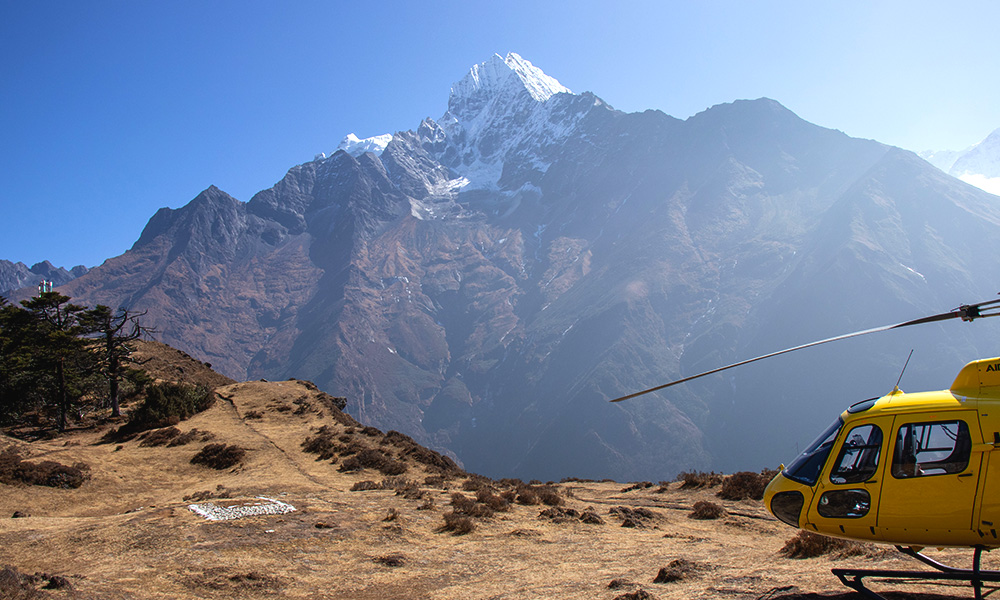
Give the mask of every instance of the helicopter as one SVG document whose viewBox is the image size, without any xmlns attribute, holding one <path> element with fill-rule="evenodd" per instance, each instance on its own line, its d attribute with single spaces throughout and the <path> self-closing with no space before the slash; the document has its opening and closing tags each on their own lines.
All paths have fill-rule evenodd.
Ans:
<svg viewBox="0 0 1000 600">
<path fill-rule="evenodd" d="M 865 586 L 864 578 L 887 580 L 945 580 L 969 582 L 980 600 L 984 583 L 1000 583 L 1000 571 L 981 569 L 981 553 L 1000 547 L 1000 357 L 971 361 L 960 370 L 949 389 L 906 394 L 899 389 L 899 380 L 891 393 L 852 404 L 797 457 L 786 468 L 783 464 L 765 489 L 763 500 L 766 508 L 781 522 L 802 530 L 850 540 L 894 545 L 898 550 L 936 570 L 832 569 L 843 584 L 874 600 L 884 600 L 882 596 Z M 620 402 L 743 365 L 814 346 L 898 328 L 953 319 L 967 321 L 1000 315 L 1000 300 L 988 300 L 938 314 L 816 341 L 744 360 L 611 400 Z M 965 547 L 974 549 L 972 570 L 941 564 L 921 552 L 928 547 Z"/>
</svg>

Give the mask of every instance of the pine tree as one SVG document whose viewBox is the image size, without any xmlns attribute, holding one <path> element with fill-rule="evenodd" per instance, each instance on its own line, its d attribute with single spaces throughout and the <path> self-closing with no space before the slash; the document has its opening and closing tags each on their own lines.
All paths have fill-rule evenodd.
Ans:
<svg viewBox="0 0 1000 600">
<path fill-rule="evenodd" d="M 30 351 L 39 365 L 54 374 L 55 400 L 58 410 L 58 427 L 60 432 L 65 432 L 68 412 L 71 406 L 82 394 L 78 387 L 80 379 L 89 367 L 90 354 L 86 349 L 86 341 L 79 336 L 85 331 L 79 322 L 84 307 L 69 303 L 70 298 L 56 292 L 43 292 L 38 296 L 21 303 L 32 317 L 34 326 L 27 341 L 31 346 Z"/>
</svg>

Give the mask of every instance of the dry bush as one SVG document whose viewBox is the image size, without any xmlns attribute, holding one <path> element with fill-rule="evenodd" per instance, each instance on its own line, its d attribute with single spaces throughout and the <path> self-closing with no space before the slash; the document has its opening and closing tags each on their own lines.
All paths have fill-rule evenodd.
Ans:
<svg viewBox="0 0 1000 600">
<path fill-rule="evenodd" d="M 263 414 L 256 410 L 251 410 L 244 414 L 244 418 L 250 420 L 258 420 L 263 418 Z"/>
<path fill-rule="evenodd" d="M 36 586 L 40 581 L 39 577 L 21 573 L 14 567 L 10 566 L 6 566 L 0 570 L 0 599 L 7 600 L 31 600 L 40 599 L 48 597 L 45 593 L 39 591 Z"/>
<path fill-rule="evenodd" d="M 454 512 L 443 514 L 444 524 L 439 531 L 449 531 L 456 535 L 464 535 L 473 532 L 476 526 L 474 522 L 467 516 Z"/>
<path fill-rule="evenodd" d="M 491 518 L 494 513 L 493 509 L 486 505 L 477 502 L 457 492 L 452 494 L 452 499 L 451 504 L 453 507 L 453 512 L 459 514 L 471 517 L 482 518 Z"/>
<path fill-rule="evenodd" d="M 352 472 L 361 470 L 367 468 L 376 469 L 386 475 L 399 475 L 407 471 L 408 467 L 405 463 L 396 460 L 382 451 L 376 449 L 366 448 L 345 460 L 339 470 L 342 472 Z"/>
<path fill-rule="evenodd" d="M 623 594 L 615 597 L 614 600 L 656 600 L 656 596 L 642 589 L 637 589 L 635 591 Z"/>
<path fill-rule="evenodd" d="M 683 472 L 678 475 L 678 481 L 682 481 L 681 489 L 699 489 L 709 487 L 714 487 L 722 483 L 723 479 L 723 475 L 718 473 L 712 472 L 707 473 L 698 471 L 699 472 Z"/>
<path fill-rule="evenodd" d="M 637 482 L 621 490 L 621 493 L 625 493 L 636 490 L 647 489 L 653 487 L 652 482 L 646 481 L 644 482 Z"/>
<path fill-rule="evenodd" d="M 862 543 L 834 538 L 811 532 L 800 530 L 794 537 L 788 540 L 778 554 L 794 559 L 803 559 L 812 558 L 824 555 L 832 555 L 838 558 L 866 555 L 871 551 L 870 546 Z"/>
<path fill-rule="evenodd" d="M 369 480 L 356 482 L 351 488 L 350 491 L 359 491 L 380 490 L 384 489 L 381 483 Z"/>
<path fill-rule="evenodd" d="M 207 445 L 192 458 L 190 462 L 193 464 L 198 464 L 215 469 L 221 470 L 230 468 L 238 464 L 244 459 L 246 452 L 244 449 L 234 445 L 229 445 L 221 443 L 215 443 Z"/>
<path fill-rule="evenodd" d="M 398 454 L 400 458 L 410 458 L 444 475 L 457 476 L 464 474 L 463 470 L 450 458 L 420 445 L 410 437 L 397 431 L 391 430 L 384 435 L 381 444 L 386 445 L 392 445 L 398 448 Z"/>
<path fill-rule="evenodd" d="M 761 500 L 767 485 L 775 475 L 777 471 L 765 470 L 758 473 L 744 471 L 735 473 L 724 479 L 720 490 L 717 495 L 724 499 L 737 501 L 749 499 Z"/>
<path fill-rule="evenodd" d="M 476 492 L 482 489 L 493 489 L 494 482 L 489 478 L 478 474 L 471 474 L 462 485 L 462 490 Z"/>
<path fill-rule="evenodd" d="M 383 435 L 382 431 L 372 426 L 366 426 L 361 429 L 361 433 L 369 437 L 378 437 Z"/>
<path fill-rule="evenodd" d="M 118 428 L 110 430 L 102 436 L 98 443 L 121 443 L 133 439 L 140 433 L 147 430 L 173 426 L 186 419 L 211 407 L 215 401 L 215 394 L 206 387 L 182 384 L 162 383 L 148 386 L 145 390 L 145 400 L 130 414 L 128 423 Z"/>
<path fill-rule="evenodd" d="M 399 567 L 404 565 L 406 560 L 404 555 L 400 554 L 390 554 L 374 558 L 373 561 L 382 565 L 392 567 Z"/>
<path fill-rule="evenodd" d="M 167 447 L 176 447 L 199 441 L 203 442 L 208 441 L 214 438 L 214 434 L 208 431 L 201 431 L 195 428 L 181 434 L 170 441 L 167 445 Z"/>
<path fill-rule="evenodd" d="M 329 426 L 324 425 L 316 431 L 316 435 L 308 438 L 302 442 L 301 446 L 304 452 L 318 454 L 317 460 L 327 460 L 333 457 L 336 453 L 337 447 L 333 440 L 335 433 Z"/>
<path fill-rule="evenodd" d="M 444 477 L 439 475 L 425 477 L 424 482 L 424 486 L 445 489 L 446 487 L 446 481 Z"/>
<path fill-rule="evenodd" d="M 727 514 L 727 511 L 721 506 L 712 502 L 706 501 L 699 501 L 694 504 L 692 512 L 688 516 L 688 518 L 699 520 L 713 520 L 721 518 Z"/>
<path fill-rule="evenodd" d="M 617 516 L 622 519 L 622 527 L 640 528 L 645 527 L 651 522 L 660 519 L 660 515 L 648 509 L 640 507 L 634 508 L 623 506 L 618 506 L 610 509 L 609 514 Z"/>
<path fill-rule="evenodd" d="M 492 510 L 496 512 L 507 512 L 510 508 L 510 503 L 502 497 L 497 495 L 490 490 L 485 488 L 483 488 L 476 492 L 476 501 L 487 506 Z"/>
<path fill-rule="evenodd" d="M 666 583 L 678 581 L 685 579 L 699 568 L 697 564 L 686 559 L 681 558 L 671 561 L 668 566 L 660 569 L 653 583 Z"/>
<path fill-rule="evenodd" d="M 181 434 L 180 430 L 173 426 L 160 429 L 157 429 L 149 432 L 140 437 L 141 440 L 140 447 L 149 447 L 164 446 Z"/>
<path fill-rule="evenodd" d="M 390 508 L 387 514 L 383 519 L 383 522 L 391 522 L 401 520 L 401 515 L 397 509 L 393 507 L 394 508 Z"/>
<path fill-rule="evenodd" d="M 0 483 L 35 485 L 65 489 L 78 488 L 90 477 L 90 467 L 85 463 L 79 462 L 70 467 L 53 461 L 43 461 L 36 463 L 22 461 L 18 453 L 11 447 L 0 453 Z"/>
<path fill-rule="evenodd" d="M 524 505 L 536 505 L 541 504 L 541 501 L 536 493 L 530 486 L 526 486 L 526 487 L 518 491 L 516 498 L 516 503 Z"/>
<path fill-rule="evenodd" d="M 581 515 L 577 510 L 570 508 L 553 507 L 542 510 L 539 514 L 539 518 L 549 519 L 555 523 L 563 523 L 580 519 Z"/>
</svg>

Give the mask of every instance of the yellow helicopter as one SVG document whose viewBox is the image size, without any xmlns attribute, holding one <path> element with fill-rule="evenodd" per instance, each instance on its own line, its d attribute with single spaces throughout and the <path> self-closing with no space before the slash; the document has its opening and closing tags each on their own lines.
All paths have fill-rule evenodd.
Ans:
<svg viewBox="0 0 1000 600">
<path fill-rule="evenodd" d="M 981 600 L 983 583 L 1000 583 L 1000 571 L 981 570 L 981 553 L 1000 546 L 1000 357 L 969 362 L 946 390 L 906 394 L 897 387 L 889 394 L 852 405 L 787 467 L 783 466 L 765 490 L 764 504 L 775 517 L 793 527 L 835 537 L 895 545 L 898 550 L 936 569 L 932 572 L 866 569 L 832 569 L 844 584 L 871 599 L 883 598 L 864 585 L 864 577 L 876 577 L 882 580 L 954 580 L 971 582 L 977 599 Z M 618 402 L 749 363 L 817 345 L 882 331 L 956 318 L 966 321 L 1000 315 L 1000 299 L 960 307 L 945 313 L 821 340 L 741 361 L 612 400 Z M 973 569 L 963 569 L 944 565 L 921 553 L 924 547 L 973 547 Z"/>
</svg>

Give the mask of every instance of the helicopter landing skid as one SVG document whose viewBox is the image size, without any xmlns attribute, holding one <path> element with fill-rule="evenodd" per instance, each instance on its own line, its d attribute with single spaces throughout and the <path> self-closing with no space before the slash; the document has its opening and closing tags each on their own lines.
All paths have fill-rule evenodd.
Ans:
<svg viewBox="0 0 1000 600">
<path fill-rule="evenodd" d="M 838 577 L 844 585 L 853 589 L 865 597 L 874 600 L 886 600 L 882 596 L 864 586 L 863 578 L 870 577 L 893 580 L 930 581 L 969 581 L 973 588 L 976 600 L 983 600 L 982 588 L 984 583 L 1000 583 L 1000 571 L 981 570 L 981 557 L 983 550 L 990 550 L 982 546 L 974 547 L 973 569 L 965 569 L 952 567 L 934 560 L 909 547 L 896 546 L 897 550 L 934 568 L 938 572 L 870 569 L 832 569 L 832 573 Z"/>
</svg>

